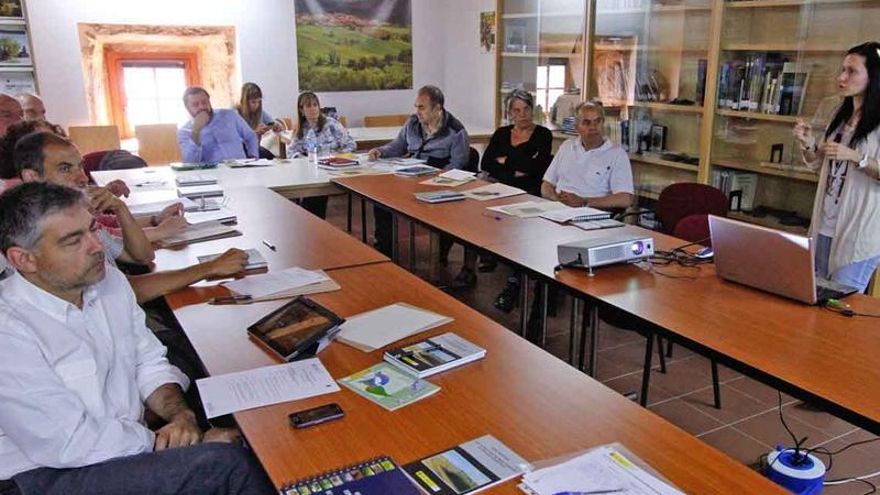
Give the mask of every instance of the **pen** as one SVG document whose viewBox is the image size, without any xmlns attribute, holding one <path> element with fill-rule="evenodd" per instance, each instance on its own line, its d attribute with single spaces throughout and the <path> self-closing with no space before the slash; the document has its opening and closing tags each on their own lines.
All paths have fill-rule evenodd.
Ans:
<svg viewBox="0 0 880 495">
<path fill-rule="evenodd" d="M 213 305 L 238 304 L 246 304 L 250 303 L 253 299 L 251 295 L 235 295 L 231 296 L 222 296 L 210 298 L 207 302 Z"/>
<path fill-rule="evenodd" d="M 499 221 L 503 219 L 502 218 L 500 215 L 496 214 L 492 214 L 487 212 L 483 212 L 482 215 L 483 216 L 489 217 Z"/>
<path fill-rule="evenodd" d="M 263 239 L 265 240 L 262 240 L 262 243 L 271 250 L 274 251 L 276 251 L 276 246 L 267 240 Z"/>
<path fill-rule="evenodd" d="M 592 491 L 573 491 L 557 492 L 552 495 L 595 495 L 602 494 L 617 493 L 625 491 L 622 487 L 617 489 L 596 490 Z"/>
</svg>

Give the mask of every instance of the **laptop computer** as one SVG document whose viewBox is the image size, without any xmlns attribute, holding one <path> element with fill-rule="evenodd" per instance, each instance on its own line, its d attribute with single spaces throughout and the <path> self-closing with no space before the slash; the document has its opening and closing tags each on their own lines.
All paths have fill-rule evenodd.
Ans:
<svg viewBox="0 0 880 495">
<path fill-rule="evenodd" d="M 709 224 L 716 271 L 721 278 L 810 304 L 824 304 L 828 299 L 844 297 L 858 290 L 832 281 L 816 278 L 814 270 L 815 246 L 810 238 L 734 220 L 710 215 Z"/>
</svg>

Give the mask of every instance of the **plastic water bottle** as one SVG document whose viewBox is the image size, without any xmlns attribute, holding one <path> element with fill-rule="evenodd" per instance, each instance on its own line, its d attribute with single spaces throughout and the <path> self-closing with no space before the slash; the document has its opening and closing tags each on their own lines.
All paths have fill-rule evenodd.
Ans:
<svg viewBox="0 0 880 495">
<path fill-rule="evenodd" d="M 314 135 L 310 133 L 306 140 L 306 147 L 308 154 L 309 163 L 318 164 L 318 144 L 317 140 Z"/>
</svg>

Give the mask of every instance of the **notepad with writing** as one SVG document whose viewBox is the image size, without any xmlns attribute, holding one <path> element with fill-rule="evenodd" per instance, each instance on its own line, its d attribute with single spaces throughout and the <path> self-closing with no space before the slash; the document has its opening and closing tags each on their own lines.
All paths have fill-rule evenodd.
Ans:
<svg viewBox="0 0 880 495">
<path fill-rule="evenodd" d="M 159 242 L 164 247 L 174 247 L 199 242 L 229 237 L 239 236 L 242 233 L 232 227 L 216 221 L 211 221 L 188 226 L 183 232 L 166 238 Z"/>
<path fill-rule="evenodd" d="M 501 183 L 494 183 L 463 191 L 464 195 L 469 198 L 481 201 L 485 201 L 519 195 L 527 193 L 524 190 Z"/>
<path fill-rule="evenodd" d="M 284 495 L 354 495 L 358 493 L 362 495 L 420 495 L 419 491 L 403 472 L 401 468 L 387 455 L 316 475 L 284 486 L 280 492 Z"/>
<path fill-rule="evenodd" d="M 561 223 L 583 221 L 607 219 L 611 217 L 611 213 L 584 205 L 583 207 L 558 209 L 541 214 L 540 217 L 556 222 Z"/>
<path fill-rule="evenodd" d="M 403 303 L 397 303 L 350 317 L 343 326 L 335 339 L 365 352 L 369 352 L 386 346 L 399 340 L 432 328 L 451 322 L 453 318 L 441 315 Z"/>
</svg>

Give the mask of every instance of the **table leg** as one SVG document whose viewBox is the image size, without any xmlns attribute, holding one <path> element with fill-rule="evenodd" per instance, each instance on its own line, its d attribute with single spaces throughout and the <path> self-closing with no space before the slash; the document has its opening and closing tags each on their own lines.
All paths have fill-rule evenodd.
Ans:
<svg viewBox="0 0 880 495">
<path fill-rule="evenodd" d="M 585 300 L 581 317 L 580 333 L 579 337 L 578 362 L 577 366 L 579 370 L 584 371 L 585 367 L 585 357 L 588 326 L 592 316 L 592 306 Z"/>
<path fill-rule="evenodd" d="M 366 244 L 367 242 L 367 236 L 366 205 L 366 201 L 362 196 L 361 201 L 361 238 L 363 243 Z"/>
<path fill-rule="evenodd" d="M 656 336 L 652 333 L 647 336 L 647 341 L 645 359 L 639 402 L 644 407 L 646 407 L 648 397 L 649 383 L 652 364 L 653 345 Z"/>
<path fill-rule="evenodd" d="M 392 224 L 391 228 L 392 250 L 392 260 L 395 264 L 399 264 L 399 242 L 398 235 L 399 237 L 398 226 L 398 220 L 397 216 L 393 211 L 389 210 L 391 213 L 391 218 Z"/>
<path fill-rule="evenodd" d="M 598 361 L 598 331 L 599 325 L 598 306 L 594 306 L 591 311 L 590 316 L 590 325 L 591 329 L 590 334 L 590 355 L 588 373 L 591 377 L 596 377 Z"/>
<path fill-rule="evenodd" d="M 547 324 L 548 314 L 549 288 L 549 282 L 544 281 L 541 286 L 542 287 L 541 302 L 541 335 L 540 340 L 542 349 L 546 349 Z"/>
<path fill-rule="evenodd" d="M 521 337 L 525 337 L 527 333 L 528 311 L 529 311 L 528 300 L 528 287 L 529 279 L 528 274 L 524 269 L 521 273 L 520 289 L 521 293 L 521 311 L 520 334 Z"/>
<path fill-rule="evenodd" d="M 569 364 L 577 367 L 576 358 L 576 353 L 577 321 L 580 299 L 572 295 L 572 303 L 570 321 L 569 355 Z"/>
<path fill-rule="evenodd" d="M 353 199 L 351 191 L 347 195 L 347 232 L 351 234 L 352 228 Z"/>
<path fill-rule="evenodd" d="M 409 226 L 409 268 L 410 272 L 415 273 L 416 255 L 416 246 L 415 227 L 416 225 L 414 221 L 410 221 Z"/>
</svg>

